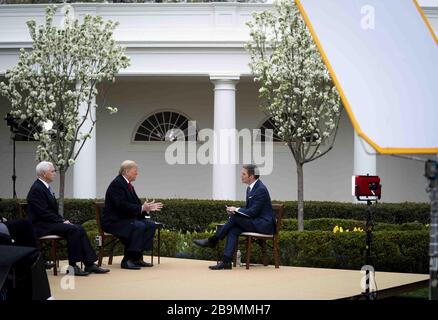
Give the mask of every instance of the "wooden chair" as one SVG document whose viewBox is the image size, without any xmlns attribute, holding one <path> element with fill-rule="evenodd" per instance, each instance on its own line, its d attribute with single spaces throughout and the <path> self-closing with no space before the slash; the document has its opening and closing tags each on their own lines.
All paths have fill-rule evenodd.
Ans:
<svg viewBox="0 0 438 320">
<path fill-rule="evenodd" d="M 246 237 L 246 269 L 249 269 L 253 240 L 257 240 L 261 242 L 262 248 L 262 257 L 263 265 L 268 266 L 266 252 L 267 241 L 272 241 L 273 245 L 273 251 L 275 266 L 275 268 L 279 268 L 279 230 L 280 230 L 285 207 L 284 204 L 272 204 L 273 211 L 276 218 L 276 228 L 274 234 L 264 234 L 253 232 L 244 232 L 239 235 L 245 237 Z M 234 254 L 234 268 L 236 265 L 236 259 L 237 245 Z"/>
<path fill-rule="evenodd" d="M 109 250 L 108 253 L 109 257 L 108 261 L 108 265 L 112 265 L 113 258 L 113 254 L 115 246 L 119 240 L 117 237 L 109 233 L 104 232 L 102 228 L 101 221 L 101 217 L 103 212 L 104 206 L 104 202 L 95 202 L 94 206 L 95 206 L 96 221 L 98 229 L 99 245 L 98 264 L 99 268 L 102 264 L 102 262 L 105 252 L 105 250 L 108 246 Z"/>
<path fill-rule="evenodd" d="M 164 228 L 164 224 L 159 222 L 155 222 L 155 224 L 157 232 L 157 256 L 158 264 L 160 264 L 160 253 L 161 241 L 160 237 L 161 229 Z M 152 250 L 151 259 L 153 265 L 154 254 L 153 253 L 154 251 L 152 247 Z"/>
<path fill-rule="evenodd" d="M 50 256 L 54 264 L 53 268 L 53 272 L 54 276 L 57 276 L 57 270 L 59 267 L 59 260 L 57 254 L 58 245 L 61 240 L 66 240 L 62 237 L 57 235 L 48 235 L 37 238 L 37 240 L 40 251 L 43 252 L 44 248 L 48 247 L 50 251 Z M 19 203 L 19 215 L 23 218 L 27 218 L 27 203 Z"/>
<path fill-rule="evenodd" d="M 109 256 L 108 265 L 112 265 L 113 258 L 113 254 L 115 246 L 119 240 L 117 237 L 109 233 L 104 232 L 102 228 L 101 221 L 101 217 L 103 212 L 104 206 L 104 202 L 95 202 L 96 217 L 96 221 L 100 238 L 98 260 L 98 266 L 101 266 L 102 262 L 105 252 L 105 248 L 107 247 L 109 248 L 108 253 Z M 160 249 L 161 239 L 160 235 L 161 229 L 165 226 L 159 222 L 155 222 L 156 227 L 157 231 L 157 252 L 158 264 L 160 264 Z M 154 254 L 154 250 L 152 246 L 151 258 L 151 262 L 153 265 Z"/>
</svg>

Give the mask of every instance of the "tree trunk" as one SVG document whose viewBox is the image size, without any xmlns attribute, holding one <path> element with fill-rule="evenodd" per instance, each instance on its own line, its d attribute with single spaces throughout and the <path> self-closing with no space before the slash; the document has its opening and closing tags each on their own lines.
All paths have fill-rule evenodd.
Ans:
<svg viewBox="0 0 438 320">
<path fill-rule="evenodd" d="M 61 217 L 64 217 L 64 199 L 65 181 L 65 169 L 60 169 L 59 176 L 60 181 L 59 188 L 58 210 Z"/>
<path fill-rule="evenodd" d="M 303 232 L 304 228 L 304 202 L 303 191 L 304 193 L 303 186 L 303 164 L 296 162 L 297 169 L 298 199 L 298 213 L 297 217 L 298 223 L 298 230 Z"/>
</svg>

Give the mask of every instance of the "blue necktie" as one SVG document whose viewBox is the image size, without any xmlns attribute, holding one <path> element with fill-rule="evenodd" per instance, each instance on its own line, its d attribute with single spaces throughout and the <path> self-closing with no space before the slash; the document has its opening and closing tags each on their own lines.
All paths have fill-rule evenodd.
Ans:
<svg viewBox="0 0 438 320">
<path fill-rule="evenodd" d="M 247 203 L 249 199 L 249 195 L 251 190 L 251 189 L 248 185 L 246 192 L 246 201 Z"/>
<path fill-rule="evenodd" d="M 48 188 L 49 192 L 52 196 L 54 199 L 55 197 L 55 195 L 53 191 L 50 186 L 49 184 Z"/>
</svg>

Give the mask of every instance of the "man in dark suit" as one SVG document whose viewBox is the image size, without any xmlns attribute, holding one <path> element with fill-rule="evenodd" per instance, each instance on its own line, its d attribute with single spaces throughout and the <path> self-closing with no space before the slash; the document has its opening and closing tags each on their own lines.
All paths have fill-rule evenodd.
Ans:
<svg viewBox="0 0 438 320">
<path fill-rule="evenodd" d="M 45 262 L 42 258 L 41 254 L 37 249 L 37 241 L 34 230 L 31 223 L 28 219 L 17 219 L 7 220 L 0 216 L 0 300 L 25 300 L 30 299 L 43 300 L 51 297 L 50 287 L 44 266 Z M 53 265 L 46 263 L 46 267 L 53 267 Z"/>
<path fill-rule="evenodd" d="M 29 219 L 25 218 L 14 218 L 8 221 L 6 218 L 2 217 L 0 212 L 0 244 L 9 245 L 32 247 L 37 248 L 37 240 L 33 226 Z M 44 261 L 46 269 L 50 269 L 54 267 L 54 263 L 49 261 Z"/>
<path fill-rule="evenodd" d="M 160 211 L 164 204 L 154 201 L 141 203 L 131 183 L 135 180 L 138 174 L 138 166 L 134 161 L 126 160 L 121 165 L 118 176 L 111 182 L 106 192 L 105 199 L 105 206 L 103 211 L 102 224 L 103 230 L 114 235 L 119 238 L 124 245 L 124 257 L 121 263 L 121 268 L 134 270 L 138 270 L 142 267 L 150 267 L 153 265 L 143 261 L 143 251 L 148 251 L 152 249 L 154 233 L 155 233 L 155 223 L 146 219 L 144 214 L 153 211 Z"/>
<path fill-rule="evenodd" d="M 50 287 L 46 272 L 44 266 L 44 261 L 36 248 L 18 245 L 14 242 L 13 244 L 8 243 L 5 245 L 0 243 L 0 301 L 5 300 L 15 301 L 30 300 L 46 300 L 51 296 Z"/>
<path fill-rule="evenodd" d="M 36 166 L 36 173 L 38 178 L 33 184 L 27 196 L 27 213 L 33 225 L 37 237 L 41 237 L 49 234 L 63 236 L 67 241 L 69 265 L 73 268 L 74 275 L 79 276 L 85 276 L 91 273 L 105 273 L 110 271 L 99 267 L 94 263 L 98 258 L 92 247 L 85 231 L 81 225 L 74 224 L 60 216 L 58 212 L 58 205 L 55 196 L 50 187 L 50 183 L 54 181 L 56 170 L 51 162 L 43 161 Z M 85 270 L 81 270 L 76 264 L 78 262 L 83 262 L 85 266 Z"/>
<path fill-rule="evenodd" d="M 6 245 L 13 244 L 18 246 L 37 247 L 37 240 L 35 235 L 34 230 L 30 221 L 26 219 L 16 219 L 8 221 L 4 218 L 0 216 L 0 244 L 4 244 Z"/>
<path fill-rule="evenodd" d="M 237 245 L 238 237 L 242 232 L 254 232 L 268 234 L 274 234 L 275 230 L 275 220 L 272 208 L 271 199 L 268 191 L 265 185 L 259 180 L 259 176 L 256 171 L 259 169 L 254 165 L 244 165 L 241 174 L 241 179 L 242 183 L 248 184 L 246 196 L 246 206 L 241 208 L 232 207 L 232 206 L 225 208 L 229 216 L 227 223 L 211 237 L 206 239 L 192 241 L 198 245 L 204 247 L 215 247 L 219 240 L 224 239 L 226 235 L 227 238 L 222 260 L 216 265 L 208 267 L 213 270 L 232 269 L 231 261 L 235 246 Z"/>
</svg>

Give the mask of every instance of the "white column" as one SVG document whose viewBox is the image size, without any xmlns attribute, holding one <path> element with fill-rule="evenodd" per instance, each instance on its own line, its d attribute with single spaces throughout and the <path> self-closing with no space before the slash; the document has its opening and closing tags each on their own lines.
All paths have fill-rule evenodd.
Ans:
<svg viewBox="0 0 438 320">
<path fill-rule="evenodd" d="M 92 199 L 96 198 L 96 128 L 94 128 L 89 139 L 87 139 L 79 154 L 78 158 L 77 158 L 73 168 L 73 198 Z M 94 105 L 96 101 L 92 101 L 92 106 L 88 115 L 87 119 L 80 130 L 83 134 L 87 133 L 91 127 L 92 123 L 90 118 L 95 119 L 96 115 Z M 84 102 L 79 108 L 79 112 L 82 117 L 86 114 L 87 106 Z M 80 146 L 80 145 L 76 144 L 75 149 L 75 153 Z"/>
<path fill-rule="evenodd" d="M 363 139 L 358 135 L 355 130 L 354 135 L 354 171 L 353 175 L 376 175 L 376 151 Z"/>
<path fill-rule="evenodd" d="M 240 77 L 234 76 L 211 75 L 210 78 L 214 85 L 214 129 L 215 135 L 213 153 L 213 176 L 212 197 L 216 200 L 236 200 L 236 137 L 235 133 L 236 127 L 235 112 L 236 114 L 235 106 L 236 84 Z"/>
</svg>

